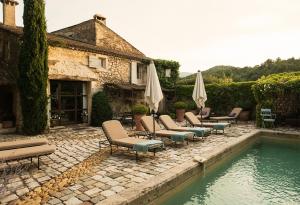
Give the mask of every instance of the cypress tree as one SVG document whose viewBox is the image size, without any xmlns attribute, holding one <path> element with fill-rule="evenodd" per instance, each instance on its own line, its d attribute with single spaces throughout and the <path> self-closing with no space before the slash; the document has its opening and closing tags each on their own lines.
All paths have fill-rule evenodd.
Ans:
<svg viewBox="0 0 300 205">
<path fill-rule="evenodd" d="M 24 22 L 23 37 L 21 47 L 19 63 L 19 73 L 20 75 L 19 84 L 21 99 L 21 103 L 23 119 L 23 131 L 24 133 L 33 135 L 43 133 L 47 126 L 47 90 L 48 68 L 48 51 L 47 38 L 45 14 L 45 4 L 44 0 L 24 0 L 24 5 L 23 24 Z"/>
</svg>

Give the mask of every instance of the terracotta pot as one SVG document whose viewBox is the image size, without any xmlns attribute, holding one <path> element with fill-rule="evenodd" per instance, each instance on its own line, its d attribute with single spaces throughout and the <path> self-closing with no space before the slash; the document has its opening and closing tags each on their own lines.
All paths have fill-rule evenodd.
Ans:
<svg viewBox="0 0 300 205">
<path fill-rule="evenodd" d="M 179 122 L 183 122 L 184 120 L 185 109 L 177 109 L 176 112 L 176 120 Z"/>
<path fill-rule="evenodd" d="M 13 126 L 13 121 L 3 121 L 2 123 L 2 127 L 5 128 L 12 128 Z"/>
<path fill-rule="evenodd" d="M 135 124 L 136 126 L 136 130 L 139 131 L 144 131 L 144 129 L 141 122 L 141 118 L 145 115 L 137 114 L 135 114 L 134 117 Z"/>
<path fill-rule="evenodd" d="M 242 111 L 239 116 L 239 120 L 242 121 L 249 121 L 250 119 L 250 111 Z"/>
</svg>

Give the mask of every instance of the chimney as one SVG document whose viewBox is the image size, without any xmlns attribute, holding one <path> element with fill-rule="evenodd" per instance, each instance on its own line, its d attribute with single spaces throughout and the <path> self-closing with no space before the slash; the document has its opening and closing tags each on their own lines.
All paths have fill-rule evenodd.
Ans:
<svg viewBox="0 0 300 205">
<path fill-rule="evenodd" d="M 103 16 L 99 14 L 95 14 L 94 17 L 94 19 L 104 24 L 105 26 L 106 24 L 106 17 Z"/>
<path fill-rule="evenodd" d="M 0 0 L 3 4 L 3 23 L 6 25 L 12 26 L 16 26 L 15 17 L 15 8 L 19 3 L 17 1 L 13 0 Z"/>
</svg>

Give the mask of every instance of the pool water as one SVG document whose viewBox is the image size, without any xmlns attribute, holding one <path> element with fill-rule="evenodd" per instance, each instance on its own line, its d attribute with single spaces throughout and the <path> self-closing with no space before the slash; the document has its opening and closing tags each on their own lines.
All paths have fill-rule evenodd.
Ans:
<svg viewBox="0 0 300 205">
<path fill-rule="evenodd" d="M 209 173 L 204 177 L 200 177 L 187 186 L 180 190 L 159 204 L 164 205 L 246 205 L 293 204 L 300 204 L 300 144 L 285 144 L 267 141 L 262 141 L 241 154 L 231 161 Z"/>
</svg>

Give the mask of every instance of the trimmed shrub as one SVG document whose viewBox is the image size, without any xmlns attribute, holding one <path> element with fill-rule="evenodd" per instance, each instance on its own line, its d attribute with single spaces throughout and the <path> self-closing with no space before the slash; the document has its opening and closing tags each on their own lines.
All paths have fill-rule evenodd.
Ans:
<svg viewBox="0 0 300 205">
<path fill-rule="evenodd" d="M 257 126 L 261 126 L 261 118 L 260 114 L 261 108 L 270 108 L 273 112 L 277 114 L 277 122 L 281 122 L 287 117 L 300 117 L 300 106 L 299 102 L 300 98 L 300 72 L 293 72 L 287 73 L 275 74 L 260 78 L 255 85 L 251 86 L 257 103 L 256 116 L 256 120 Z"/>
<path fill-rule="evenodd" d="M 133 106 L 132 109 L 132 113 L 134 114 L 143 115 L 147 114 L 149 109 L 145 105 L 141 104 L 137 104 Z"/>
<path fill-rule="evenodd" d="M 43 0 L 26 0 L 24 3 L 24 10 L 23 19 L 24 25 L 22 41 L 20 53 L 19 66 L 19 86 L 21 98 L 21 102 L 23 121 L 23 132 L 32 135 L 43 133 L 47 126 L 47 106 L 48 102 L 47 95 L 48 65 L 48 49 L 46 31 L 45 8 L 45 4 Z"/>
<path fill-rule="evenodd" d="M 254 111 L 256 104 L 253 93 L 250 87 L 256 83 L 251 81 L 251 82 L 232 83 L 224 84 L 209 84 L 205 85 L 208 99 L 205 103 L 207 107 L 211 107 L 215 113 L 219 115 L 223 115 L 227 114 L 231 111 L 233 107 L 241 107 L 245 110 Z M 181 86 L 176 86 L 176 96 L 178 100 L 192 102 L 192 95 L 194 87 L 193 85 L 185 85 Z"/>
<path fill-rule="evenodd" d="M 102 124 L 104 121 L 111 120 L 113 116 L 113 114 L 112 109 L 110 105 L 107 97 L 105 93 L 106 92 L 101 91 L 93 95 L 92 102 L 92 108 L 91 125 L 94 126 L 102 126 Z"/>
<path fill-rule="evenodd" d="M 182 101 L 177 101 L 179 102 L 174 103 L 174 108 L 177 109 L 187 109 L 187 104 L 186 103 Z"/>
</svg>

